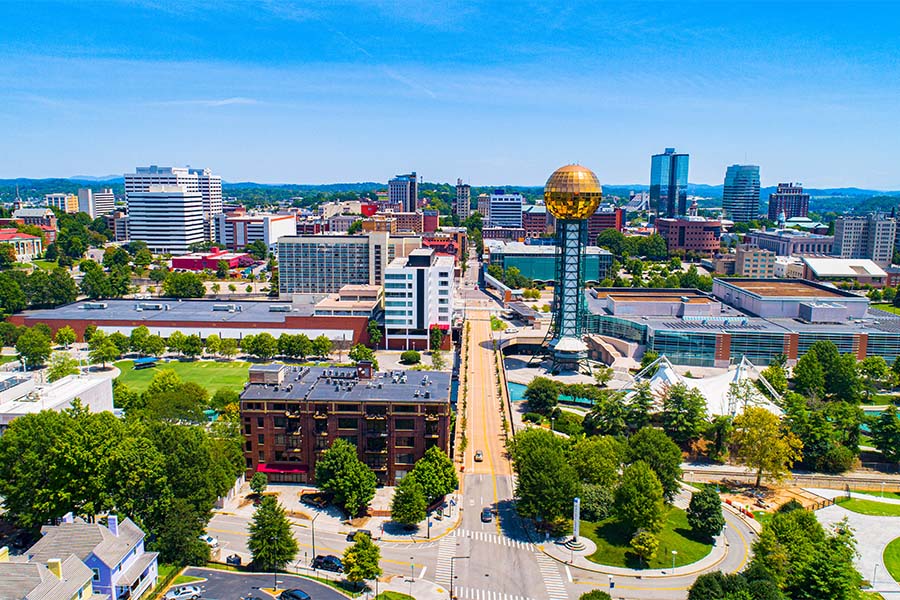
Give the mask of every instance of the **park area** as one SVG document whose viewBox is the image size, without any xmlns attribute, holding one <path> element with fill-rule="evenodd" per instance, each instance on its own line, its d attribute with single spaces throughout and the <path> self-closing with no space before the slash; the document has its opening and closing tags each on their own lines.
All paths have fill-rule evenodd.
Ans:
<svg viewBox="0 0 900 600">
<path fill-rule="evenodd" d="M 679 567 L 698 561 L 711 551 L 713 545 L 694 539 L 685 511 L 672 506 L 666 513 L 663 529 L 657 537 L 659 544 L 659 549 L 648 564 L 640 559 L 633 551 L 630 544 L 631 534 L 628 527 L 614 518 L 594 523 L 582 522 L 581 533 L 597 545 L 596 551 L 587 558 L 593 562 L 611 566 L 639 569 L 645 568 L 658 569 L 672 567 L 672 550 L 677 550 L 675 566 Z"/>
<path fill-rule="evenodd" d="M 132 360 L 123 360 L 114 364 L 122 371 L 118 381 L 127 385 L 130 390 L 140 393 L 146 390 L 155 375 L 162 369 L 171 369 L 185 382 L 192 382 L 209 389 L 211 394 L 222 389 L 240 393 L 248 377 L 250 362 L 240 361 L 225 362 L 215 361 L 181 361 L 159 362 L 156 367 L 134 370 Z"/>
</svg>

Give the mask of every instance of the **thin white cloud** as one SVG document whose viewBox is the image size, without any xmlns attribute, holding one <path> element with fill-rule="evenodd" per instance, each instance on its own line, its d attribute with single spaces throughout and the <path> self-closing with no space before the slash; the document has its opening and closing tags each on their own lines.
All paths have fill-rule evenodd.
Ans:
<svg viewBox="0 0 900 600">
<path fill-rule="evenodd" d="M 231 97 L 220 99 L 189 99 L 151 102 L 147 105 L 156 106 L 190 106 L 213 107 L 219 107 L 241 105 L 254 105 L 263 104 L 259 100 L 245 97 Z"/>
</svg>

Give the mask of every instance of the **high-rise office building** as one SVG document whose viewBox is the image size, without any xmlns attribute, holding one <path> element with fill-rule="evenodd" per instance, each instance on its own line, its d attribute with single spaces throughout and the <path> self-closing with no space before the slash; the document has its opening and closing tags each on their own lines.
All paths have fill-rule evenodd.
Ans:
<svg viewBox="0 0 900 600">
<path fill-rule="evenodd" d="M 137 167 L 135 173 L 125 175 L 125 185 L 126 197 L 131 193 L 148 191 L 150 185 L 163 186 L 179 185 L 183 186 L 187 192 L 200 192 L 202 200 L 202 214 L 204 221 L 204 235 L 206 240 L 212 240 L 214 235 L 214 224 L 215 216 L 223 212 L 222 191 L 221 177 L 212 174 L 210 169 L 194 169 L 187 167 L 159 167 L 155 165 L 147 167 Z"/>
<path fill-rule="evenodd" d="M 111 188 L 106 188 L 99 191 L 92 190 L 88 188 L 81 188 L 78 192 L 78 211 L 88 214 L 91 218 L 95 218 L 106 215 L 114 211 L 115 205 L 115 196 Z"/>
<path fill-rule="evenodd" d="M 839 217 L 835 222 L 835 229 L 833 255 L 844 259 L 870 259 L 878 265 L 883 267 L 891 265 L 894 249 L 894 244 L 897 233 L 897 222 L 892 218 L 886 217 L 880 214 L 873 214 L 862 217 Z"/>
<path fill-rule="evenodd" d="M 462 179 L 458 179 L 456 187 L 456 201 L 454 207 L 454 213 L 458 216 L 461 221 L 469 217 L 470 213 L 471 195 L 471 189 L 470 185 L 462 183 Z"/>
<path fill-rule="evenodd" d="M 797 217 L 807 217 L 808 213 L 810 194 L 804 193 L 802 184 L 786 183 L 778 183 L 777 191 L 769 195 L 768 216 L 769 221 L 778 221 L 783 213 L 785 220 Z"/>
<path fill-rule="evenodd" d="M 433 248 L 423 248 L 412 251 L 407 257 L 393 259 L 385 271 L 385 342 L 387 348 L 401 350 L 412 349 L 429 350 L 429 331 L 434 325 L 449 333 L 454 300 L 453 274 L 455 261 L 453 257 L 438 255 Z"/>
<path fill-rule="evenodd" d="M 189 253 L 189 245 L 205 242 L 202 195 L 199 191 L 190 191 L 183 185 L 149 185 L 147 191 L 134 191 L 127 194 L 128 225 L 130 239 L 146 242 L 150 251 L 155 253 L 184 254 Z"/>
<path fill-rule="evenodd" d="M 760 186 L 759 165 L 732 165 L 727 168 L 723 191 L 723 205 L 726 218 L 736 222 L 747 222 L 759 217 L 759 198 Z"/>
<path fill-rule="evenodd" d="M 518 193 L 506 193 L 505 190 L 499 189 L 493 192 L 490 196 L 488 212 L 489 227 L 517 228 L 521 228 L 522 224 L 523 196 Z"/>
<path fill-rule="evenodd" d="M 676 153 L 674 148 L 666 148 L 663 154 L 653 155 L 651 161 L 650 204 L 657 212 L 657 216 L 670 218 L 685 215 L 687 207 L 686 201 L 687 193 L 689 162 L 689 154 Z"/>
<path fill-rule="evenodd" d="M 45 201 L 48 207 L 57 209 L 68 214 L 73 214 L 79 212 L 78 203 L 78 197 L 73 194 L 59 193 L 45 194 Z"/>
<path fill-rule="evenodd" d="M 416 172 L 415 171 L 404 175 L 398 175 L 389 181 L 389 201 L 392 203 L 401 203 L 405 212 L 415 212 L 418 207 L 418 180 Z"/>
</svg>

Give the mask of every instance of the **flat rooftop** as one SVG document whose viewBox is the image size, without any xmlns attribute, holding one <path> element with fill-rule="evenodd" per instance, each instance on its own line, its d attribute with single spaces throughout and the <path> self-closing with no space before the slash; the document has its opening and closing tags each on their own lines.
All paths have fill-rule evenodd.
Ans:
<svg viewBox="0 0 900 600">
<path fill-rule="evenodd" d="M 372 379 L 358 379 L 354 368 L 297 367 L 278 365 L 286 369 L 283 382 L 276 386 L 272 384 L 252 383 L 247 385 L 241 395 L 241 400 L 260 401 L 281 400 L 335 402 L 361 402 L 376 403 L 380 402 L 445 403 L 450 401 L 451 373 L 396 370 L 376 373 Z M 267 370 L 274 370 L 275 365 L 269 365 Z"/>
<path fill-rule="evenodd" d="M 313 316 L 314 304 L 293 305 L 283 302 L 257 301 L 178 300 L 161 298 L 149 300 L 132 300 L 114 299 L 99 301 L 81 301 L 51 309 L 33 310 L 22 313 L 26 318 L 72 321 L 140 321 L 150 323 L 157 322 L 188 321 L 210 323 L 284 323 L 287 316 Z M 273 312 L 270 308 L 275 307 L 291 307 L 290 312 Z M 102 305 L 106 308 L 89 308 Z"/>
<path fill-rule="evenodd" d="M 771 279 L 720 279 L 716 280 L 724 285 L 729 285 L 765 298 L 787 297 L 796 298 L 860 298 L 852 294 L 800 279 L 783 280 Z"/>
<path fill-rule="evenodd" d="M 598 299 L 611 298 L 617 302 L 681 302 L 686 297 L 688 303 L 703 304 L 719 301 L 695 289 L 658 289 L 642 288 L 638 289 L 630 288 L 602 288 L 594 290 Z"/>
</svg>

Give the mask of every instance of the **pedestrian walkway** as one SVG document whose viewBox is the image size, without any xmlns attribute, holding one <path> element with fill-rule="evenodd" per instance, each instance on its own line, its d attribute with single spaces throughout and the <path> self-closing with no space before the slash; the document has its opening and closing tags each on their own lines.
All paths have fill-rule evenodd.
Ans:
<svg viewBox="0 0 900 600">
<path fill-rule="evenodd" d="M 440 540 L 439 546 L 435 580 L 437 584 L 446 587 L 450 587 L 451 577 L 452 563 L 451 559 L 456 551 L 456 542 L 453 537 L 448 536 Z"/>
<path fill-rule="evenodd" d="M 870 494 L 865 494 L 854 492 L 850 492 L 851 498 L 866 500 L 890 504 L 900 504 L 900 499 L 877 496 L 877 492 Z M 815 494 L 832 500 L 841 497 L 846 497 L 848 492 L 840 490 L 817 488 L 804 488 L 805 490 Z"/>
<path fill-rule="evenodd" d="M 453 590 L 455 597 L 467 600 L 537 600 L 531 597 L 515 595 L 489 590 L 460 586 L 456 586 Z"/>
<path fill-rule="evenodd" d="M 505 536 L 495 534 L 481 531 L 459 530 L 455 530 L 451 535 L 455 537 L 469 538 L 475 540 L 483 542 L 499 544 L 504 546 L 518 548 L 529 551 L 533 551 L 535 547 L 531 543 L 511 539 Z"/>
<path fill-rule="evenodd" d="M 565 585 L 559 570 L 558 564 L 554 559 L 542 552 L 537 552 L 535 556 L 550 600 L 567 600 L 568 596 Z"/>
</svg>

